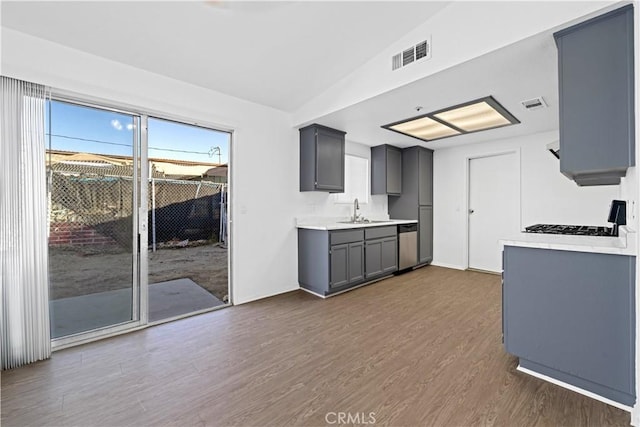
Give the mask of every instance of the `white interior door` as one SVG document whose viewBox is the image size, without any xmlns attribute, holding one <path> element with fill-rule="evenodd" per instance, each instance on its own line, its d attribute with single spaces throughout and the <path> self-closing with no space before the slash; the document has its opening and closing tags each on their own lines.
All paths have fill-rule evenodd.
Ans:
<svg viewBox="0 0 640 427">
<path fill-rule="evenodd" d="M 502 271 L 501 252 L 498 244 L 499 240 L 514 235 L 520 231 L 520 197 L 519 156 L 514 152 L 469 160 L 469 200 L 468 207 L 469 229 L 468 255 L 470 268 L 495 272 Z"/>
</svg>

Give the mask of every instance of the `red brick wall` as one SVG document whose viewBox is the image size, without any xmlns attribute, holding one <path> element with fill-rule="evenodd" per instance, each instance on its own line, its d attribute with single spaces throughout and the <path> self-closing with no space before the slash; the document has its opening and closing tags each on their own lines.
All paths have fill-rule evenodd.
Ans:
<svg viewBox="0 0 640 427">
<path fill-rule="evenodd" d="M 75 223 L 50 223 L 50 229 L 49 244 L 52 246 L 78 246 L 101 245 L 113 245 L 118 243 L 111 238 L 98 233 L 96 230 L 89 226 Z"/>
</svg>

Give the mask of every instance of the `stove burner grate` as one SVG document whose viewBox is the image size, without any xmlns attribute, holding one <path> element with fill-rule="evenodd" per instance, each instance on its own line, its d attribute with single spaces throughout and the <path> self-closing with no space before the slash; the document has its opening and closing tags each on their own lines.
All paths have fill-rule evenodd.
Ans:
<svg viewBox="0 0 640 427">
<path fill-rule="evenodd" d="M 598 236 L 614 236 L 613 230 L 611 227 L 597 226 L 571 225 L 543 224 L 536 224 L 525 228 L 526 233 L 558 234 L 569 235 Z"/>
</svg>

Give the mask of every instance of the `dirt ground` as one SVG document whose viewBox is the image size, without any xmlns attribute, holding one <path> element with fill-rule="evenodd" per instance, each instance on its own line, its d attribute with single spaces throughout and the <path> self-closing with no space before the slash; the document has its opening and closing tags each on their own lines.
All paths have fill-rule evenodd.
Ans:
<svg viewBox="0 0 640 427">
<path fill-rule="evenodd" d="M 117 247 L 82 248 L 49 247 L 50 286 L 50 299 L 57 299 L 131 287 L 132 268 L 131 253 Z M 227 249 L 214 244 L 159 249 L 155 252 L 149 251 L 149 284 L 183 278 L 189 278 L 218 298 L 226 302 L 228 291 L 228 276 Z"/>
</svg>

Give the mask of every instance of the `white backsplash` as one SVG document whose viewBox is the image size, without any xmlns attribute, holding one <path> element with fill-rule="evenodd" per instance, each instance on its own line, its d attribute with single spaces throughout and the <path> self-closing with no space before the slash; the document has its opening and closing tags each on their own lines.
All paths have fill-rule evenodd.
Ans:
<svg viewBox="0 0 640 427">
<path fill-rule="evenodd" d="M 344 203 L 336 203 L 329 193 L 313 193 L 309 192 L 304 196 L 307 200 L 304 209 L 300 212 L 299 217 L 308 219 L 335 218 L 341 218 L 346 219 L 353 215 L 353 203 L 346 204 Z M 359 203 L 360 208 L 358 213 L 368 219 L 375 219 L 380 220 L 389 218 L 388 213 L 388 203 L 386 195 L 370 196 L 369 203 Z"/>
</svg>

